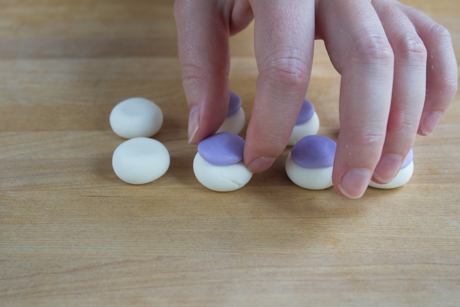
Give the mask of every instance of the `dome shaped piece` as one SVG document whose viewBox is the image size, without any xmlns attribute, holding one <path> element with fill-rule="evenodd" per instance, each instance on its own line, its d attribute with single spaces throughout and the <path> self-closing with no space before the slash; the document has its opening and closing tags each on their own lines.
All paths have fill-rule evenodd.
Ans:
<svg viewBox="0 0 460 307">
<path fill-rule="evenodd" d="M 222 132 L 211 136 L 204 140 L 199 143 L 198 147 L 198 151 L 201 157 L 206 161 L 212 164 L 220 166 L 228 165 L 237 163 L 243 160 L 243 152 L 245 143 L 244 139 L 237 135 L 233 133 L 226 132 Z"/>
<path fill-rule="evenodd" d="M 411 149 L 407 155 L 402 165 L 401 169 L 403 169 L 407 167 L 412 161 L 413 163 L 414 153 L 413 155 L 413 150 L 411 147 Z"/>
<path fill-rule="evenodd" d="M 313 104 L 308 100 L 306 99 L 304 99 L 299 115 L 296 122 L 296 125 L 300 125 L 304 123 L 305 123 L 311 119 L 315 111 Z"/>
<path fill-rule="evenodd" d="M 228 112 L 227 117 L 229 117 L 237 113 L 238 111 L 241 107 L 242 102 L 240 97 L 235 93 L 231 91 L 230 94 L 230 98 Z"/>
<path fill-rule="evenodd" d="M 323 136 L 317 135 L 310 135 L 301 139 L 292 149 L 291 153 L 293 161 L 298 165 L 305 168 L 321 168 L 328 167 L 332 166 L 334 161 L 336 149 L 336 143 L 331 139 Z"/>
</svg>

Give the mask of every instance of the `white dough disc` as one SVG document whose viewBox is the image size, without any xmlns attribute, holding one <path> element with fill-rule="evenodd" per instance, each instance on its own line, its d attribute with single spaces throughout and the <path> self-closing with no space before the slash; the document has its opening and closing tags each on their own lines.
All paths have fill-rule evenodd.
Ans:
<svg viewBox="0 0 460 307">
<path fill-rule="evenodd" d="M 296 144 L 299 140 L 308 135 L 316 135 L 319 129 L 320 123 L 319 118 L 316 112 L 315 111 L 311 119 L 304 123 L 300 125 L 295 125 L 292 133 L 290 138 L 288 142 L 288 146 L 292 146 Z"/>
<path fill-rule="evenodd" d="M 130 98 L 119 103 L 114 107 L 110 115 L 110 123 L 114 132 L 121 137 L 128 139 L 138 137 L 150 137 L 157 133 L 163 124 L 163 114 L 160 108 L 153 102 L 144 98 Z"/>
<path fill-rule="evenodd" d="M 115 149 L 112 159 L 112 166 L 117 176 L 122 180 L 131 184 L 145 184 L 155 180 L 165 174 L 169 167 L 170 163 L 170 158 L 169 153 L 165 146 L 158 141 L 153 139 L 142 137 L 141 137 L 128 140 L 124 142 Z"/>
<path fill-rule="evenodd" d="M 193 168 L 195 175 L 199 182 L 209 189 L 220 192 L 225 192 L 237 190 L 247 184 L 253 175 L 242 162 L 223 166 L 214 165 L 203 159 L 199 153 L 197 153 L 194 159 Z"/>
<path fill-rule="evenodd" d="M 376 188 L 385 189 L 391 189 L 400 187 L 407 183 L 411 178 L 414 170 L 414 165 L 413 160 L 411 163 L 404 168 L 400 170 L 394 179 L 390 182 L 386 184 L 379 184 L 372 181 L 370 181 L 369 186 Z"/>
<path fill-rule="evenodd" d="M 305 168 L 298 165 L 293 161 L 289 153 L 285 166 L 286 172 L 291 181 L 297 185 L 301 187 L 306 189 L 319 190 L 328 188 L 333 185 L 332 180 L 332 174 L 333 168 L 332 166 L 323 168 Z"/>
<path fill-rule="evenodd" d="M 240 106 L 240 108 L 236 113 L 231 116 L 226 118 L 224 122 L 221 126 L 216 133 L 216 134 L 222 132 L 229 132 L 233 133 L 238 134 L 241 132 L 244 127 L 245 123 L 245 115 L 244 111 Z"/>
</svg>

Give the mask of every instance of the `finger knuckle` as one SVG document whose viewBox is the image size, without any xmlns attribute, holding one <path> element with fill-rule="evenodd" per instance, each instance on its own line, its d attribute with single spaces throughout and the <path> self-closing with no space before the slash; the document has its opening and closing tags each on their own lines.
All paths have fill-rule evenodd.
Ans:
<svg viewBox="0 0 460 307">
<path fill-rule="evenodd" d="M 269 63 L 261 70 L 261 75 L 270 86 L 285 91 L 296 91 L 303 90 L 307 86 L 309 78 L 309 68 L 306 61 L 297 56 L 288 55 L 272 56 L 265 62 Z"/>
<path fill-rule="evenodd" d="M 430 32 L 432 37 L 438 40 L 439 41 L 445 41 L 450 43 L 452 39 L 451 36 L 450 32 L 445 27 L 440 24 L 436 23 L 434 23 L 431 27 Z"/>
<path fill-rule="evenodd" d="M 403 120 L 400 120 L 396 122 L 395 123 L 394 121 L 392 125 L 388 125 L 387 131 L 389 132 L 393 132 L 406 134 L 410 134 L 415 135 L 418 129 L 418 122 L 414 122 L 407 119 Z"/>
<path fill-rule="evenodd" d="M 374 65 L 389 66 L 393 66 L 394 62 L 394 54 L 390 44 L 385 36 L 379 35 L 371 35 L 362 37 L 357 40 L 354 47 L 351 52 L 351 57 L 352 61 L 359 62 L 363 62 L 368 63 Z"/>
<path fill-rule="evenodd" d="M 396 45 L 394 48 L 395 55 L 409 61 L 414 61 L 424 63 L 426 63 L 427 59 L 427 49 L 422 41 L 416 33 L 409 32 L 405 32 L 398 40 Z"/>
<path fill-rule="evenodd" d="M 440 89 L 440 92 L 445 95 L 452 99 L 454 98 L 457 93 L 458 87 L 458 79 L 456 78 L 445 79 Z"/>
</svg>

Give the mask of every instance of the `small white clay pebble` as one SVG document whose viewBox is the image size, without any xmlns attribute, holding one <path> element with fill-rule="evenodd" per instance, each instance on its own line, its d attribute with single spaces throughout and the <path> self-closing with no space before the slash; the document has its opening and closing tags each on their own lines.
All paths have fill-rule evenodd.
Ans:
<svg viewBox="0 0 460 307">
<path fill-rule="evenodd" d="M 288 177 L 297 185 L 306 189 L 318 190 L 328 188 L 332 186 L 332 177 L 333 165 L 336 148 L 336 143 L 332 140 L 326 137 L 317 135 L 310 135 L 301 139 L 292 149 L 286 161 L 285 167 Z"/>
<path fill-rule="evenodd" d="M 243 157 L 244 140 L 239 136 L 232 133 L 224 132 L 212 136 L 202 141 L 198 146 L 198 152 L 195 157 L 193 164 L 193 170 L 198 181 L 206 187 L 212 190 L 222 192 L 234 191 L 244 186 L 250 181 L 252 174 L 246 167 L 242 161 Z"/>
<path fill-rule="evenodd" d="M 127 140 L 116 148 L 113 154 L 112 163 L 113 168 L 117 176 L 122 180 L 131 184 L 145 184 L 155 180 L 165 174 L 169 167 L 170 163 L 170 158 L 169 153 L 165 146 L 158 141 L 153 139 L 142 137 Z"/>
<path fill-rule="evenodd" d="M 319 129 L 320 123 L 319 118 L 316 112 L 312 103 L 308 100 L 304 99 L 301 109 L 292 133 L 288 142 L 288 146 L 292 146 L 296 144 L 299 140 L 308 135 L 316 135 Z"/>
<path fill-rule="evenodd" d="M 163 114 L 160 108 L 153 102 L 144 98 L 130 98 L 119 103 L 114 107 L 110 115 L 110 123 L 114 132 L 121 137 L 128 139 L 138 137 L 151 137 L 159 131 L 163 123 Z"/>
<path fill-rule="evenodd" d="M 227 116 L 224 122 L 221 126 L 216 133 L 225 132 L 230 132 L 236 134 L 240 133 L 244 127 L 245 123 L 245 115 L 244 111 L 241 107 L 241 100 L 239 96 L 234 92 L 230 92 L 230 98 L 228 111 Z"/>
<path fill-rule="evenodd" d="M 376 188 L 385 189 L 391 189 L 400 187 L 407 183 L 411 178 L 413 174 L 414 169 L 413 156 L 413 149 L 411 149 L 404 161 L 400 170 L 394 179 L 390 182 L 386 184 L 379 184 L 372 181 L 370 181 L 369 186 Z"/>
</svg>

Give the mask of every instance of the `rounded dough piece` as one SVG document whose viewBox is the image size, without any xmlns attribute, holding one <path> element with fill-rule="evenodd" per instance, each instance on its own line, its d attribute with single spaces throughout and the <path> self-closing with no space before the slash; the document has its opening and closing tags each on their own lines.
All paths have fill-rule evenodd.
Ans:
<svg viewBox="0 0 460 307">
<path fill-rule="evenodd" d="M 286 172 L 289 178 L 297 185 L 305 189 L 318 190 L 329 188 L 333 185 L 332 180 L 332 175 L 333 167 L 315 168 L 305 168 L 298 165 L 293 161 L 289 153 L 285 166 Z"/>
<path fill-rule="evenodd" d="M 169 153 L 165 146 L 158 141 L 153 139 L 142 137 L 141 137 L 128 140 L 119 145 L 114 151 L 112 159 L 112 166 L 117 176 L 122 180 L 131 184 L 145 184 L 155 180 L 165 174 L 169 167 L 170 163 L 170 158 Z"/>
<path fill-rule="evenodd" d="M 292 146 L 296 144 L 299 140 L 306 136 L 311 135 L 316 135 L 319 129 L 320 123 L 319 118 L 316 112 L 315 111 L 311 119 L 304 123 L 299 125 L 295 125 L 292 133 L 288 142 L 288 146 Z"/>
<path fill-rule="evenodd" d="M 243 109 L 239 107 L 239 109 L 236 113 L 231 116 L 227 117 L 224 122 L 221 126 L 216 133 L 227 132 L 238 134 L 241 132 L 244 127 L 245 123 L 245 114 Z"/>
<path fill-rule="evenodd" d="M 402 169 L 401 169 L 393 180 L 387 184 L 379 184 L 372 181 L 370 181 L 369 186 L 376 188 L 383 189 L 391 189 L 400 187 L 407 183 L 411 178 L 413 174 L 414 169 L 414 165 L 413 160 L 409 165 Z"/>
<path fill-rule="evenodd" d="M 234 191 L 242 187 L 248 183 L 252 176 L 252 172 L 249 171 L 243 162 L 222 166 L 213 165 L 202 158 L 198 152 L 194 158 L 193 169 L 196 177 L 201 184 L 210 189 L 215 191 L 222 192 Z"/>
<path fill-rule="evenodd" d="M 114 132 L 121 137 L 129 139 L 137 137 L 151 137 L 159 131 L 163 123 L 163 114 L 160 108 L 153 102 L 144 98 L 130 98 L 119 103 L 112 109 L 110 116 L 110 123 Z"/>
</svg>

